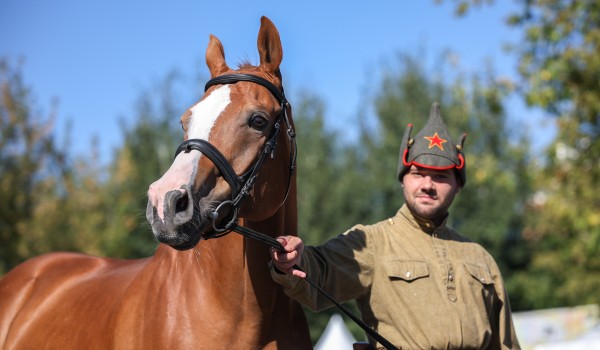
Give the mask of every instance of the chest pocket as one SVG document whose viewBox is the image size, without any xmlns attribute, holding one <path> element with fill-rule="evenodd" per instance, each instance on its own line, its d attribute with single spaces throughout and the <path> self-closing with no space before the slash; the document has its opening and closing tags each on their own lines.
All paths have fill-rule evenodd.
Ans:
<svg viewBox="0 0 600 350">
<path fill-rule="evenodd" d="M 491 273 L 487 267 L 475 264 L 469 263 L 464 263 L 465 268 L 471 276 L 484 285 L 493 285 L 494 283 Z"/>
<path fill-rule="evenodd" d="M 391 280 L 395 280 L 400 279 L 409 282 L 422 278 L 429 276 L 429 273 L 427 264 L 425 261 L 411 260 L 397 260 L 391 259 L 386 262 L 386 271 L 388 276 Z"/>
</svg>

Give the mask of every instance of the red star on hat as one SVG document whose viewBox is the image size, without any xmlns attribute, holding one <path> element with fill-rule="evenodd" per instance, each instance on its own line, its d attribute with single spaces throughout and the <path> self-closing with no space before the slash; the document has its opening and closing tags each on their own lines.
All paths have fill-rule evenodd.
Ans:
<svg viewBox="0 0 600 350">
<path fill-rule="evenodd" d="M 429 137 L 425 136 L 424 138 L 430 141 L 429 148 L 430 149 L 436 146 L 441 150 L 444 151 L 443 145 L 442 144 L 448 141 L 439 137 L 437 131 L 434 135 Z"/>
</svg>

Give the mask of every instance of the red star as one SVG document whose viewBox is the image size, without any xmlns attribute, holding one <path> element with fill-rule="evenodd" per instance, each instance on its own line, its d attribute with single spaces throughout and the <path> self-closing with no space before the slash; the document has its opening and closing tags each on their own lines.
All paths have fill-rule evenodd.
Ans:
<svg viewBox="0 0 600 350">
<path fill-rule="evenodd" d="M 430 141 L 429 148 L 430 149 L 436 146 L 441 150 L 444 151 L 443 145 L 442 144 L 448 141 L 439 137 L 437 131 L 434 135 L 429 137 L 425 136 L 424 138 Z"/>
</svg>

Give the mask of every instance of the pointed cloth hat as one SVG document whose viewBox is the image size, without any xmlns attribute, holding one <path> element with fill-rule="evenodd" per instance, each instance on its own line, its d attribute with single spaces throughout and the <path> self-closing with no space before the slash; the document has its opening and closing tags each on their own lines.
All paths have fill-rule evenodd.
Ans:
<svg viewBox="0 0 600 350">
<path fill-rule="evenodd" d="M 463 187 L 466 182 L 466 163 L 462 152 L 466 134 L 462 135 L 458 144 L 454 143 L 440 114 L 440 107 L 437 102 L 432 104 L 429 119 L 421 131 L 413 138 L 411 138 L 412 124 L 408 124 L 400 147 L 399 160 L 397 175 L 400 182 L 408 169 L 413 165 L 429 169 L 440 170 L 457 169 L 458 178 Z"/>
</svg>

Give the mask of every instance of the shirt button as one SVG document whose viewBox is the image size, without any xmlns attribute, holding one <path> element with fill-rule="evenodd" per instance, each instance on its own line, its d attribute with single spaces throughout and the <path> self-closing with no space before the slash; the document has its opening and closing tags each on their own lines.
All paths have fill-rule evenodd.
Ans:
<svg viewBox="0 0 600 350">
<path fill-rule="evenodd" d="M 448 281 L 453 281 L 453 279 L 454 279 L 452 275 L 449 275 L 448 279 L 450 280 Z"/>
<path fill-rule="evenodd" d="M 413 274 L 409 271 L 407 271 L 405 275 L 407 277 L 405 278 L 410 278 L 412 275 Z"/>
</svg>

